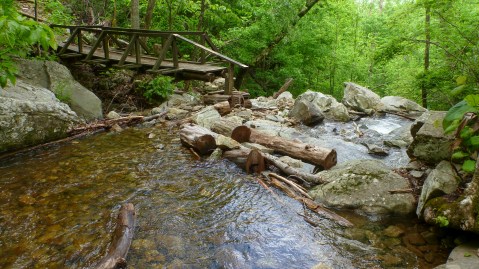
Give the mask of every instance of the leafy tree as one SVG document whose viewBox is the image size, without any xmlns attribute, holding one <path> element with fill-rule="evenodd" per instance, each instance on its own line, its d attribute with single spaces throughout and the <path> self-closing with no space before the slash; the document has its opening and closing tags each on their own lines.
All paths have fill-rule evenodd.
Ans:
<svg viewBox="0 0 479 269">
<path fill-rule="evenodd" d="M 38 44 L 43 50 L 47 51 L 50 47 L 56 49 L 57 44 L 53 33 L 49 27 L 43 24 L 38 23 L 30 19 L 27 19 L 19 15 L 15 7 L 13 0 L 3 0 L 0 4 L 0 86 L 5 87 L 8 81 L 15 83 L 15 75 L 17 71 L 13 59 L 15 57 L 25 57 L 32 51 L 32 47 Z"/>
</svg>

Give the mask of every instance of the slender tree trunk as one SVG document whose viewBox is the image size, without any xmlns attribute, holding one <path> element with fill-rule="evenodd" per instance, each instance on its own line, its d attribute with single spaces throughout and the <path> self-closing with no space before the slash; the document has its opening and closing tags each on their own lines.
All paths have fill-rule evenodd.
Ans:
<svg viewBox="0 0 479 269">
<path fill-rule="evenodd" d="M 151 28 L 153 14 L 156 4 L 156 0 L 148 0 L 147 10 L 146 12 L 145 19 L 145 23 L 144 28 L 148 30 L 149 29 Z"/>
<path fill-rule="evenodd" d="M 425 13 L 425 39 L 424 62 L 424 70 L 426 77 L 428 74 L 430 63 L 430 44 L 431 40 L 430 23 L 430 15 L 431 9 L 429 5 L 427 3 Z M 428 91 L 426 83 L 422 83 L 421 91 L 422 103 L 423 108 L 427 108 L 427 99 Z"/>
<path fill-rule="evenodd" d="M 199 18 L 197 27 L 197 31 L 203 31 L 204 25 L 204 18 L 206 7 L 206 2 L 205 0 L 201 0 L 201 5 Z"/>
<path fill-rule="evenodd" d="M 140 28 L 140 24 L 139 7 L 139 0 L 131 0 L 131 28 L 135 29 L 139 29 Z"/>
<path fill-rule="evenodd" d="M 113 12 L 111 24 L 111 27 L 116 27 L 117 25 L 117 9 L 116 0 L 114 0 L 113 3 Z"/>
</svg>

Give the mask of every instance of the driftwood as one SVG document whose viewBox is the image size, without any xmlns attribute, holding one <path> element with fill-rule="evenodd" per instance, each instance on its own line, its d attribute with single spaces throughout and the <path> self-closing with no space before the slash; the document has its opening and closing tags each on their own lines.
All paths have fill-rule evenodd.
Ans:
<svg viewBox="0 0 479 269">
<path fill-rule="evenodd" d="M 224 101 L 215 104 L 214 107 L 218 112 L 219 114 L 223 116 L 230 113 L 232 110 L 228 101 Z"/>
<path fill-rule="evenodd" d="M 321 166 L 325 169 L 328 169 L 337 164 L 337 152 L 333 149 L 329 149 L 291 140 L 276 136 L 272 136 L 267 134 L 245 126 L 240 126 L 234 129 L 231 137 L 239 142 L 250 142 L 260 144 L 269 148 L 280 154 L 287 155 L 294 158 L 299 159 L 312 164 Z"/>
<path fill-rule="evenodd" d="M 222 118 L 212 124 L 211 129 L 214 132 L 231 138 L 232 132 L 236 127 L 242 125 L 240 124 L 224 118 Z M 239 141 L 238 141 L 238 142 L 242 143 Z"/>
<path fill-rule="evenodd" d="M 204 95 L 203 97 L 203 101 L 205 105 L 212 105 L 221 102 L 228 101 L 230 95 L 213 94 L 211 95 Z"/>
<path fill-rule="evenodd" d="M 275 177 L 270 177 L 270 181 L 272 185 L 278 188 L 284 192 L 289 196 L 303 203 L 306 207 L 319 215 L 323 217 L 334 221 L 338 224 L 345 227 L 350 227 L 355 226 L 351 222 L 335 213 L 325 208 L 313 200 L 309 198 L 298 195 L 297 193 Z"/>
<path fill-rule="evenodd" d="M 135 210 L 133 204 L 129 203 L 122 205 L 118 216 L 117 223 L 113 236 L 112 242 L 106 256 L 102 258 L 95 268 L 100 269 L 126 268 L 126 257 L 133 238 L 133 234 L 135 222 Z"/>
<path fill-rule="evenodd" d="M 273 98 L 276 99 L 277 99 L 279 95 L 280 95 L 284 92 L 287 91 L 287 90 L 293 81 L 292 77 L 291 79 L 290 77 L 285 83 L 280 89 L 280 90 L 273 95 Z"/>
<path fill-rule="evenodd" d="M 320 184 L 327 183 L 322 177 L 317 175 L 304 172 L 294 168 L 287 164 L 279 160 L 279 158 L 267 153 L 261 152 L 261 154 L 266 161 L 270 164 L 276 167 L 284 173 L 288 175 L 293 175 L 300 178 L 305 181 L 316 184 Z M 251 151 L 251 149 L 245 147 L 241 147 L 240 149 L 231 150 L 223 153 L 223 157 L 235 163 L 244 169 L 246 169 L 246 161 Z"/>
<path fill-rule="evenodd" d="M 269 176 L 276 177 L 274 178 L 278 179 L 287 184 L 294 189 L 307 198 L 312 199 L 309 194 L 308 194 L 306 189 L 296 183 L 293 182 L 289 180 L 288 179 L 274 173 L 270 173 Z"/>
<path fill-rule="evenodd" d="M 215 138 L 218 135 L 203 127 L 196 125 L 190 125 L 188 124 L 183 126 L 183 127 L 180 131 L 180 139 L 183 145 L 187 146 L 186 147 L 195 149 L 195 151 L 202 155 L 208 154 L 212 152 L 216 147 L 216 143 Z"/>
</svg>

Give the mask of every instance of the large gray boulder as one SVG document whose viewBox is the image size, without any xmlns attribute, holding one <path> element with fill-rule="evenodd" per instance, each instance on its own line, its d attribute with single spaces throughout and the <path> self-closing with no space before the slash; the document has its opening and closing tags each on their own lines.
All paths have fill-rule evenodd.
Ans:
<svg viewBox="0 0 479 269">
<path fill-rule="evenodd" d="M 419 198 L 418 205 L 416 213 L 421 219 L 422 216 L 423 208 L 427 201 L 433 198 L 441 196 L 455 192 L 460 183 L 460 179 L 457 174 L 450 162 L 446 161 L 441 161 L 437 166 L 428 176 L 423 184 L 421 194 Z"/>
<path fill-rule="evenodd" d="M 408 156 L 413 159 L 414 158 L 432 164 L 437 164 L 442 160 L 446 160 L 450 159 L 452 153 L 451 150 L 451 145 L 453 141 L 453 135 L 445 135 L 443 129 L 442 122 L 446 113 L 443 111 L 427 111 L 411 125 L 411 133 L 414 139 L 410 146 L 408 147 L 407 152 Z"/>
<path fill-rule="evenodd" d="M 82 121 L 66 104 L 60 102 L 51 91 L 45 88 L 30 85 L 21 80 L 17 80 L 16 86 L 10 85 L 3 89 L 0 88 L 0 152 L 4 152 L 47 142 L 65 137 L 69 128 Z"/>
<path fill-rule="evenodd" d="M 390 190 L 410 188 L 407 180 L 393 171 L 380 161 L 376 160 L 353 160 L 337 166 L 331 169 L 318 173 L 324 180 L 329 181 L 329 183 L 317 186 L 310 191 L 310 195 L 317 201 L 331 207 L 343 209 L 353 209 L 362 213 L 371 214 L 393 214 L 404 215 L 414 212 L 415 208 L 415 200 L 412 194 L 408 193 L 404 193 L 390 194 Z"/>
<path fill-rule="evenodd" d="M 395 96 L 386 96 L 381 99 L 382 109 L 383 111 L 403 114 L 411 117 L 416 118 L 422 115 L 426 110 L 425 108 L 415 102 L 410 100 L 403 97 Z"/>
<path fill-rule="evenodd" d="M 306 122 L 316 121 L 313 119 L 319 119 L 323 115 L 327 119 L 344 122 L 349 121 L 350 117 L 346 107 L 342 104 L 336 101 L 335 97 L 318 92 L 308 90 L 304 93 L 298 96 L 292 109 L 289 115 L 303 122 L 307 125 L 312 125 Z"/>
<path fill-rule="evenodd" d="M 101 101 L 97 96 L 87 89 L 74 79 L 69 70 L 64 66 L 56 62 L 50 61 L 19 59 L 16 61 L 19 69 L 19 78 L 31 85 L 46 88 L 52 91 L 59 100 L 69 105 L 72 110 L 75 111 L 78 116 L 88 121 L 103 118 Z"/>
<path fill-rule="evenodd" d="M 342 103 L 349 108 L 356 111 L 363 112 L 368 113 L 366 114 L 371 114 L 380 109 L 381 109 L 381 99 L 379 95 L 368 89 L 357 84 L 351 82 L 344 83 L 344 87 L 345 85 L 343 100 L 342 98 Z"/>
</svg>

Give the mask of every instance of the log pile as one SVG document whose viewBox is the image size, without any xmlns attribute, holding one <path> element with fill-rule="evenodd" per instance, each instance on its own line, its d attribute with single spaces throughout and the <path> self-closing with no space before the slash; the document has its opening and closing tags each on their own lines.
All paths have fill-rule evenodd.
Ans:
<svg viewBox="0 0 479 269">
<path fill-rule="evenodd" d="M 328 183 L 318 175 L 302 171 L 289 165 L 276 156 L 256 149 L 251 149 L 239 144 L 245 142 L 258 144 L 273 150 L 275 154 L 285 155 L 328 169 L 336 165 L 337 155 L 335 149 L 329 149 L 267 134 L 249 127 L 222 118 L 212 125 L 211 130 L 192 124 L 183 125 L 180 131 L 180 139 L 183 145 L 202 155 L 207 155 L 218 147 L 224 150 L 222 157 L 235 163 L 244 169 L 249 173 L 268 174 L 266 182 L 284 192 L 289 196 L 303 203 L 305 207 L 323 217 L 334 221 L 341 226 L 350 227 L 352 223 L 317 203 L 308 195 L 306 190 L 297 183 L 273 173 L 264 172 L 271 166 L 292 178 L 301 178 L 300 182 L 308 182 L 314 184 Z M 239 146 L 231 147 L 225 147 L 219 144 L 219 137 L 230 137 Z M 258 179 L 261 185 L 266 186 L 264 181 Z"/>
</svg>

